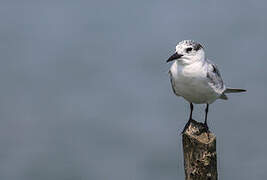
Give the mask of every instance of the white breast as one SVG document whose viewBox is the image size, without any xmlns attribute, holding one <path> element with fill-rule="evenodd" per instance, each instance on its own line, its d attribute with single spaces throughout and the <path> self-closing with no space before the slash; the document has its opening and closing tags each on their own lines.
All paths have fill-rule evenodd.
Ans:
<svg viewBox="0 0 267 180">
<path fill-rule="evenodd" d="M 180 65 L 175 61 L 171 67 L 170 72 L 172 73 L 173 87 L 175 91 L 178 94 L 186 99 L 187 101 L 198 104 L 210 104 L 216 100 L 221 95 L 214 91 L 213 87 L 210 86 L 206 75 L 207 70 L 201 61 L 188 65 Z"/>
</svg>

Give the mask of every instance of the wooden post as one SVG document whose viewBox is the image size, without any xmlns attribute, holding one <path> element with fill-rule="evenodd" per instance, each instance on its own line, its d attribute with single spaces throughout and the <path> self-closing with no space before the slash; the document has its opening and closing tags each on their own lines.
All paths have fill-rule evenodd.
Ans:
<svg viewBox="0 0 267 180">
<path fill-rule="evenodd" d="M 182 136 L 183 146 L 184 159 L 185 177 L 186 180 L 218 180 L 217 168 L 216 145 L 216 138 L 214 134 L 210 132 L 206 132 L 204 124 L 196 121 L 193 119 L 185 130 Z"/>
</svg>

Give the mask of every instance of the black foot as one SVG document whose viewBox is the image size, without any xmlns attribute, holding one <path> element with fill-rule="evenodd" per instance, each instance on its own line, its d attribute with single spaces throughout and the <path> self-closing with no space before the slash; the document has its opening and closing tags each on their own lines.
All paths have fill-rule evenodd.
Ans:
<svg viewBox="0 0 267 180">
<path fill-rule="evenodd" d="M 208 134 L 210 132 L 209 129 L 208 125 L 206 124 L 208 123 L 204 123 L 205 130 Z"/>
<path fill-rule="evenodd" d="M 204 123 L 205 131 L 207 134 L 209 141 L 210 139 L 209 133 L 210 134 L 209 128 L 207 124 L 208 123 Z"/>
<path fill-rule="evenodd" d="M 180 133 L 183 134 L 184 134 L 184 133 L 189 126 L 191 122 L 193 119 L 189 119 L 184 128 L 182 132 Z"/>
</svg>

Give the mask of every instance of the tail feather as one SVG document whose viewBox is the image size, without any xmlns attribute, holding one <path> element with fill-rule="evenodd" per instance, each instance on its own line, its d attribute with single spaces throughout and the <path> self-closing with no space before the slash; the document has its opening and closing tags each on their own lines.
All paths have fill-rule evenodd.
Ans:
<svg viewBox="0 0 267 180">
<path fill-rule="evenodd" d="M 246 92 L 246 90 L 244 89 L 228 88 L 225 88 L 227 89 L 223 92 L 226 93 L 235 93 Z"/>
</svg>

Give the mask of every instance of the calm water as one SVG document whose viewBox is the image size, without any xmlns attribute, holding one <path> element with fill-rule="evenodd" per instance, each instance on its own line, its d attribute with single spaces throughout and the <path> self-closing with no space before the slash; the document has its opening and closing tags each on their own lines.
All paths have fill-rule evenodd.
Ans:
<svg viewBox="0 0 267 180">
<path fill-rule="evenodd" d="M 220 179 L 265 179 L 267 162 L 266 153 L 267 146 L 266 135 L 266 89 L 267 61 L 266 57 L 267 3 L 263 0 L 248 0 L 226 1 L 210 0 L 198 2 L 193 0 L 145 1 L 127 1 L 123 0 L 101 1 L 68 0 L 64 1 L 8 1 L 2 0 L 0 8 L 0 145 L 0 180 L 7 180 L 129 180 L 175 180 L 184 178 L 181 139 L 180 133 L 188 118 L 189 106 L 183 99 L 175 97 L 172 92 L 167 72 L 170 65 L 164 62 L 173 52 L 177 42 L 184 39 L 193 39 L 202 43 L 206 50 L 206 56 L 218 64 L 225 82 L 228 86 L 248 89 L 248 93 L 231 95 L 228 101 L 218 101 L 210 106 L 209 123 L 211 129 L 217 136 L 218 168 Z M 193 118 L 204 122 L 204 106 L 197 106 Z"/>
</svg>

